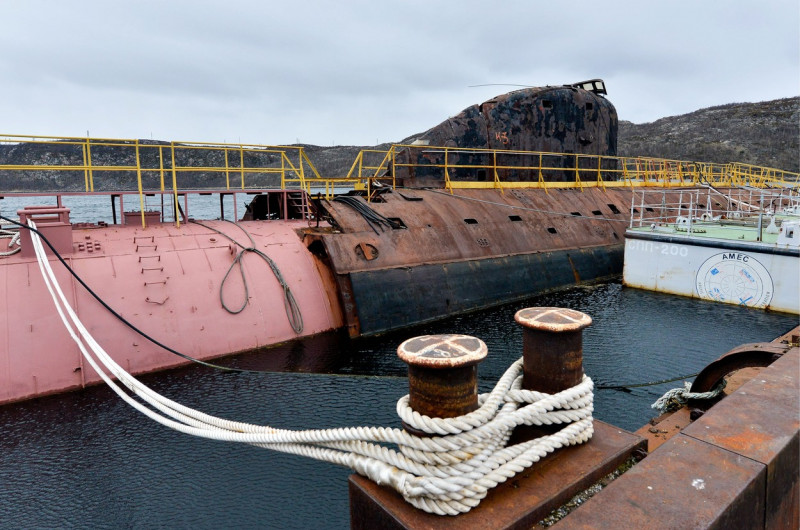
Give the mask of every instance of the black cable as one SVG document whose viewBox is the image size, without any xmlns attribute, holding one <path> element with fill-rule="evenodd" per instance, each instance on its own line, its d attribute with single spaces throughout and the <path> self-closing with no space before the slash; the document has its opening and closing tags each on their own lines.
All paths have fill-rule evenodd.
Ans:
<svg viewBox="0 0 800 530">
<path fill-rule="evenodd" d="M 386 226 L 391 229 L 401 229 L 406 227 L 396 221 L 389 219 L 378 213 L 356 197 L 350 196 L 338 196 L 333 199 L 333 202 L 339 202 L 348 206 L 353 209 L 363 217 L 373 231 L 377 234 L 379 234 L 377 227 L 384 231 Z"/>
<path fill-rule="evenodd" d="M 82 285 L 84 289 L 108 311 L 120 321 L 132 330 L 147 340 L 169 352 L 186 360 L 208 367 L 213 368 L 227 372 L 252 373 L 270 373 L 256 370 L 242 369 L 222 366 L 195 358 L 180 352 L 162 343 L 144 332 L 126 319 L 112 308 L 90 288 L 74 270 L 69 266 L 61 255 L 41 232 L 28 226 L 8 218 L 0 215 L 0 219 L 35 233 L 44 241 L 56 257 L 73 277 Z"/>
<path fill-rule="evenodd" d="M 297 335 L 303 331 L 303 322 L 302 315 L 289 286 L 277 265 L 271 258 L 262 251 L 258 250 L 252 236 L 246 229 L 236 222 L 222 219 L 233 224 L 243 231 L 250 241 L 250 246 L 246 247 L 229 235 L 215 228 L 195 220 L 190 220 L 189 222 L 199 225 L 224 237 L 241 248 L 225 275 L 220 285 L 219 297 L 223 308 L 231 314 L 237 314 L 243 312 L 249 301 L 249 288 L 242 264 L 243 258 L 246 252 L 254 253 L 266 261 L 284 292 L 284 304 L 288 320 Z M 244 301 L 238 309 L 232 310 L 225 304 L 223 293 L 225 284 L 231 272 L 238 265 L 245 291 Z"/>
<path fill-rule="evenodd" d="M 698 373 L 690 374 L 668 379 L 656 381 L 645 383 L 634 384 L 618 385 L 599 385 L 594 387 L 597 389 L 605 389 L 626 390 L 632 388 L 636 388 L 650 386 L 654 386 L 660 384 L 681 380 L 688 379 L 699 375 L 699 371 Z"/>
</svg>

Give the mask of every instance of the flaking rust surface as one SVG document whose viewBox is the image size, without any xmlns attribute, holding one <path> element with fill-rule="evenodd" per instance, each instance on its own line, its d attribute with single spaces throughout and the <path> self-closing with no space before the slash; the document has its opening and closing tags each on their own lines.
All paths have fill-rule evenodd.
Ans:
<svg viewBox="0 0 800 530">
<path fill-rule="evenodd" d="M 796 435 L 800 427 L 800 348 L 792 349 L 740 388 L 713 407 L 714 414 L 707 414 L 691 425 L 684 431 L 686 435 L 723 447 L 747 457 L 766 464 Z"/>
<path fill-rule="evenodd" d="M 582 528 L 614 528 L 619 529 L 670 528 L 756 528 L 762 525 L 765 502 L 766 471 L 764 466 L 752 460 L 681 434 L 673 438 L 579 508 L 554 526 L 559 529 Z"/>
</svg>

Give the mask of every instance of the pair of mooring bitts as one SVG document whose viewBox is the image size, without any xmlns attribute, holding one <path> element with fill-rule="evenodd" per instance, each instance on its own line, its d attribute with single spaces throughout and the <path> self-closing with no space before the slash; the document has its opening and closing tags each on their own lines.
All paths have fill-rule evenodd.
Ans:
<svg viewBox="0 0 800 530">
<path fill-rule="evenodd" d="M 426 335 L 407 340 L 398 347 L 398 356 L 408 364 L 409 394 L 409 407 L 418 413 L 429 417 L 448 418 L 460 416 L 478 409 L 477 364 L 487 356 L 488 348 L 482 340 L 466 335 Z M 515 321 L 523 327 L 523 389 L 554 394 L 578 385 L 583 379 L 582 352 L 582 330 L 592 323 L 591 317 L 581 312 L 564 308 L 534 307 L 520 310 L 515 315 Z M 404 423 L 404 428 L 413 434 L 426 436 L 426 434 Z"/>
</svg>

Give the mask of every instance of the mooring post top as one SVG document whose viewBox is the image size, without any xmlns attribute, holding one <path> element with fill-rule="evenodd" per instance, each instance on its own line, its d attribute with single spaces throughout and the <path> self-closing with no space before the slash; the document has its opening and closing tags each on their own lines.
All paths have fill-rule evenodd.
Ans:
<svg viewBox="0 0 800 530">
<path fill-rule="evenodd" d="M 441 335 L 427 335 L 415 337 L 404 341 L 398 348 L 397 353 L 401 360 L 413 366 L 442 369 L 458 368 L 478 363 L 485 358 L 488 352 L 488 348 L 482 340 L 472 336 L 456 334 L 443 334 Z"/>
<path fill-rule="evenodd" d="M 589 326 L 592 322 L 592 318 L 588 315 L 579 311 L 565 308 L 549 307 L 532 307 L 520 310 L 515 315 L 515 321 L 526 328 L 557 333 L 560 332 L 570 332 L 579 331 Z"/>
</svg>

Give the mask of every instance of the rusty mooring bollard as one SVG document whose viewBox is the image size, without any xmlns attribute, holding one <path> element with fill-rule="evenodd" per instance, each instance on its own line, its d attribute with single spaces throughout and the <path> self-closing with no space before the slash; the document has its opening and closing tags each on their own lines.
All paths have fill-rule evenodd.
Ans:
<svg viewBox="0 0 800 530">
<path fill-rule="evenodd" d="M 583 377 L 582 354 L 582 330 L 592 323 L 591 317 L 581 312 L 564 308 L 542 307 L 534 307 L 520 310 L 515 315 L 516 322 L 523 326 L 523 388 L 553 394 L 579 384 Z"/>
<path fill-rule="evenodd" d="M 416 412 L 431 417 L 447 418 L 459 416 L 476 410 L 478 406 L 477 377 L 477 364 L 486 357 L 488 350 L 483 340 L 470 336 L 445 334 L 421 336 L 406 340 L 398 348 L 398 357 L 408 364 L 409 392 L 409 406 Z M 414 434 L 421 435 L 425 434 L 404 424 L 404 428 Z"/>
</svg>

